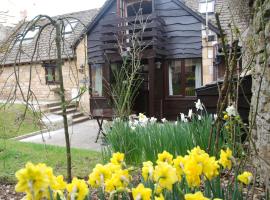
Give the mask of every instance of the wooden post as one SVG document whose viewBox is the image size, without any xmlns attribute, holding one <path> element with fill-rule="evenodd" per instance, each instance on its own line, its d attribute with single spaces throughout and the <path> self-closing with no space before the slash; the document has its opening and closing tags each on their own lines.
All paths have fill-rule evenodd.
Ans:
<svg viewBox="0 0 270 200">
<path fill-rule="evenodd" d="M 154 105 L 155 93 L 155 58 L 150 58 L 148 59 L 149 71 L 149 114 L 150 116 L 148 117 L 151 117 L 155 115 Z"/>
</svg>

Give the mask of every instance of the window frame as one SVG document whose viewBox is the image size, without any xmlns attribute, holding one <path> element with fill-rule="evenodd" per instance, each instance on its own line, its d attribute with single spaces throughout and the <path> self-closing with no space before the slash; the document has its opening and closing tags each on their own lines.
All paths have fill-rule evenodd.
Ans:
<svg viewBox="0 0 270 200">
<path fill-rule="evenodd" d="M 207 3 L 210 4 L 211 2 L 213 10 L 210 11 L 206 10 L 207 11 L 203 12 L 201 10 L 201 5 L 206 3 L 206 0 L 200 0 L 199 3 L 199 10 L 198 8 L 199 13 L 200 13 L 205 15 L 206 13 L 210 14 L 214 14 L 215 10 L 215 2 L 216 4 L 215 0 L 207 0 Z M 208 7 L 207 9 L 209 8 L 209 4 Z"/>
<path fill-rule="evenodd" d="M 166 92 L 165 90 L 166 98 L 167 100 L 174 99 L 192 99 L 197 98 L 196 95 L 196 94 L 193 96 L 186 96 L 185 93 L 186 86 L 185 65 L 185 60 L 196 59 L 200 59 L 201 69 L 201 74 L 200 79 L 201 77 L 201 82 L 202 84 L 203 76 L 202 63 L 202 59 L 201 57 L 198 57 L 194 58 L 185 58 L 171 59 L 166 61 L 166 65 L 165 70 L 166 70 L 165 77 Z M 183 85 L 181 89 L 181 94 L 177 95 L 170 95 L 169 90 L 169 69 L 171 62 L 175 62 L 173 61 L 181 61 L 181 85 Z M 195 80 L 196 82 L 196 78 L 195 76 Z M 195 87 L 196 89 L 196 86 Z"/>
<path fill-rule="evenodd" d="M 33 41 L 36 36 L 39 32 L 40 31 L 40 27 L 39 26 L 33 27 L 33 29 L 28 31 L 27 32 L 25 35 L 25 31 L 23 32 L 18 36 L 16 44 L 19 44 L 20 42 L 25 43 L 25 42 L 29 43 Z M 24 34 L 24 38 L 23 36 Z"/>
<path fill-rule="evenodd" d="M 79 21 L 76 19 L 74 19 L 69 21 L 65 24 L 64 29 L 63 35 L 68 35 L 72 34 L 75 30 L 75 28 L 77 25 Z M 67 31 L 66 29 L 69 28 L 71 29 Z"/>
<path fill-rule="evenodd" d="M 93 94 L 93 69 L 94 65 L 97 65 L 95 64 L 91 64 L 89 65 L 90 67 L 89 66 L 90 71 L 89 69 L 90 81 L 90 97 L 92 98 L 99 99 L 103 99 L 105 98 L 104 91 L 104 72 L 105 74 L 104 69 L 104 65 L 102 64 L 97 64 L 100 65 L 101 67 L 102 76 L 101 74 L 102 79 L 101 84 L 102 82 L 102 88 L 101 95 L 98 96 L 94 95 Z"/>
<path fill-rule="evenodd" d="M 48 64 L 44 64 L 45 72 L 45 77 L 46 85 L 58 85 L 60 84 L 60 80 L 56 80 L 55 77 L 56 79 L 56 73 L 57 67 L 55 63 L 52 63 Z M 52 73 L 53 81 L 49 81 L 48 78 L 48 69 L 52 69 Z"/>
</svg>

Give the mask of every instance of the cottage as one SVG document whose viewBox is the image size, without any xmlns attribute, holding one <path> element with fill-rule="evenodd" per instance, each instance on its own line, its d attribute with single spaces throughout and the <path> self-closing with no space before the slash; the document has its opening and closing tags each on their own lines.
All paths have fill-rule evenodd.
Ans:
<svg viewBox="0 0 270 200">
<path fill-rule="evenodd" d="M 59 81 L 58 73 L 56 69 L 56 49 L 54 44 L 55 32 L 52 26 L 48 26 L 43 30 L 36 47 L 37 47 L 35 52 L 35 46 L 40 28 L 48 23 L 48 21 L 44 19 L 31 31 L 30 31 L 23 37 L 19 38 L 17 43 L 11 48 L 6 48 L 6 50 L 1 53 L 0 72 L 0 95 L 1 101 L 13 97 L 16 86 L 14 71 L 18 72 L 20 85 L 22 91 L 25 95 L 29 87 L 30 73 L 30 69 L 32 70 L 31 81 L 32 98 L 37 100 L 40 102 L 52 102 L 59 101 L 60 97 L 58 92 L 59 90 Z M 63 33 L 62 48 L 63 68 L 64 84 L 66 91 L 66 98 L 69 100 L 77 96 L 79 88 L 84 86 L 88 89 L 89 83 L 88 69 L 86 55 L 86 39 L 84 36 L 79 44 L 74 48 L 74 43 L 82 33 L 85 28 L 85 25 L 91 21 L 97 13 L 99 9 L 94 9 L 57 16 L 52 18 L 61 18 L 66 19 Z M 24 27 L 30 22 L 26 22 L 14 28 L 15 35 L 18 36 L 23 33 Z M 89 109 L 89 96 L 87 92 L 81 99 L 82 105 L 85 109 Z M 22 97 L 17 87 L 16 99 L 21 99 Z M 23 45 L 19 48 L 20 43 Z"/>
<path fill-rule="evenodd" d="M 105 84 L 112 81 L 112 77 L 111 68 L 120 63 L 122 59 L 117 48 L 117 41 L 115 37 L 117 30 L 123 30 L 130 33 L 130 26 L 126 25 L 134 22 L 134 15 L 141 7 L 143 16 L 148 19 L 146 31 L 143 37 L 145 41 L 153 40 L 152 44 L 143 54 L 141 75 L 145 78 L 134 106 L 134 111 L 137 113 L 142 112 L 150 116 L 155 116 L 160 118 L 165 117 L 169 119 L 175 119 L 180 112 L 186 112 L 189 108 L 194 107 L 194 103 L 197 99 L 195 89 L 196 88 L 213 81 L 213 45 L 216 43 L 218 30 L 211 23 L 207 23 L 207 33 L 203 36 L 203 27 L 205 27 L 206 21 L 201 15 L 191 9 L 181 1 L 177 0 L 146 0 L 142 1 L 132 0 L 107 0 L 98 15 L 89 25 L 86 31 L 88 39 L 88 60 L 91 77 L 91 85 L 92 91 L 90 99 L 90 106 L 91 110 L 109 108 L 110 104 Z M 212 36 L 203 43 L 203 37 L 208 37 L 210 32 Z M 126 20 L 124 24 L 122 20 Z"/>
</svg>

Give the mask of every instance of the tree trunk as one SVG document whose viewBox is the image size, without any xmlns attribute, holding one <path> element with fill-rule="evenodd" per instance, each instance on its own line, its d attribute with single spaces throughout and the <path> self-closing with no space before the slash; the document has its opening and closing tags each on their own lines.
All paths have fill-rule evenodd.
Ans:
<svg viewBox="0 0 270 200">
<path fill-rule="evenodd" d="M 65 92 L 63 80 L 62 67 L 61 48 L 61 34 L 60 25 L 58 22 L 56 25 L 56 37 L 57 57 L 57 68 L 59 73 L 60 89 L 61 104 L 62 110 L 63 119 L 64 125 L 64 129 L 66 145 L 66 149 L 67 167 L 67 179 L 70 184 L 71 181 L 72 174 L 71 171 L 71 156 L 70 143 L 69 136 L 68 125 L 66 109 L 66 105 L 67 103 L 65 97 Z"/>
</svg>

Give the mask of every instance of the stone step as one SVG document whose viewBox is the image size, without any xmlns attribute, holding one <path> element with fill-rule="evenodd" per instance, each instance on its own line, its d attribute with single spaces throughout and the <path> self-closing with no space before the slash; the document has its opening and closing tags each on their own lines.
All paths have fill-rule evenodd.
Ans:
<svg viewBox="0 0 270 200">
<path fill-rule="evenodd" d="M 61 102 L 54 102 L 46 104 L 47 107 L 49 108 L 59 106 L 61 105 Z"/>
<path fill-rule="evenodd" d="M 77 111 L 76 107 L 72 108 L 68 108 L 66 111 L 67 114 L 69 114 L 77 112 Z M 59 110 L 52 113 L 59 115 L 62 115 L 62 110 Z"/>
<path fill-rule="evenodd" d="M 69 114 L 68 116 L 69 116 L 73 119 L 74 119 L 84 116 L 84 114 L 80 112 L 77 111 L 77 112 Z"/>
<path fill-rule="evenodd" d="M 88 120 L 90 120 L 89 117 L 85 116 L 80 116 L 82 117 L 79 117 L 75 119 L 72 120 L 72 123 L 75 124 L 87 121 Z"/>
<path fill-rule="evenodd" d="M 50 106 L 49 111 L 53 113 L 55 112 L 63 110 L 62 109 L 60 105 L 58 106 L 51 107 Z M 76 108 L 76 105 L 75 104 L 71 104 L 67 106 L 67 109 L 72 108 Z"/>
</svg>

